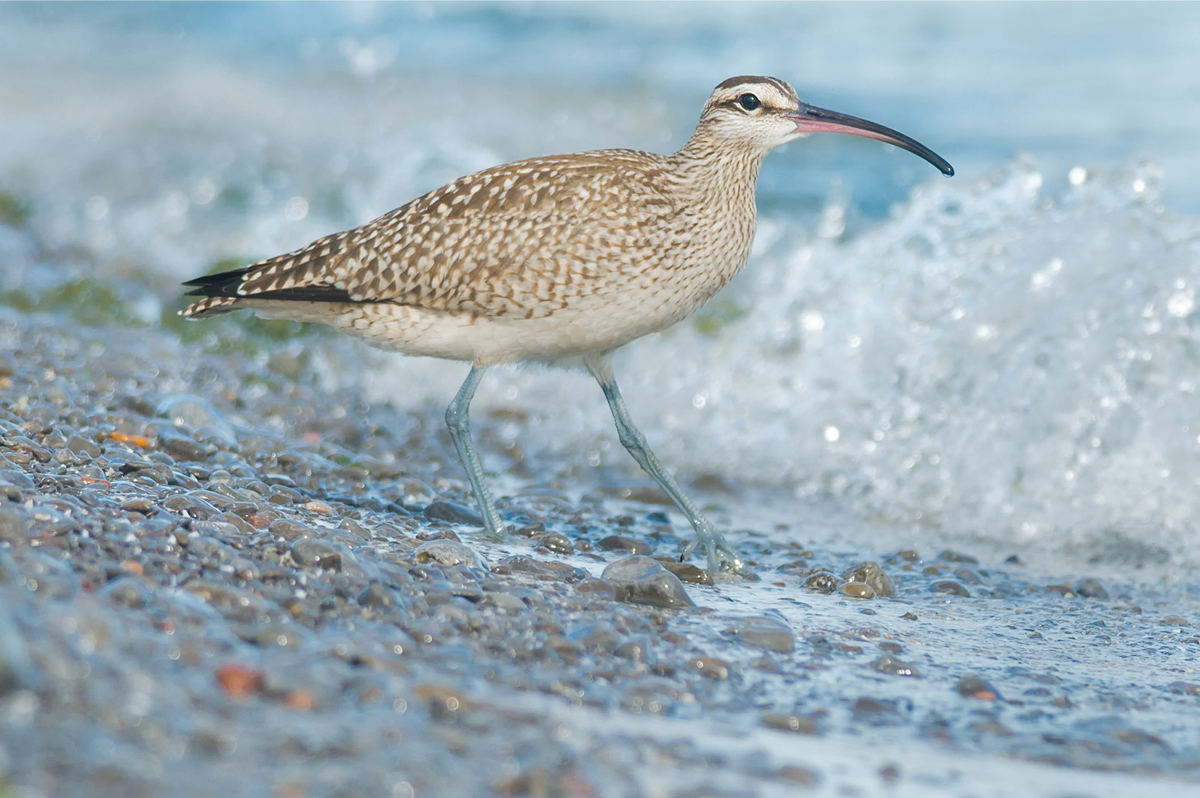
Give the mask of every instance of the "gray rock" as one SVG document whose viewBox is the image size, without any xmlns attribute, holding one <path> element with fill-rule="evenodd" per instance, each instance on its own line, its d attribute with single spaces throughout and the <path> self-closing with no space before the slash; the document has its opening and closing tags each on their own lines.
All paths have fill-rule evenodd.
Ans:
<svg viewBox="0 0 1200 798">
<path fill-rule="evenodd" d="M 289 549 L 292 557 L 296 564 L 302 567 L 317 567 L 332 570 L 340 570 L 342 563 L 342 554 L 337 547 L 323 541 L 310 538 L 304 538 L 295 542 Z"/>
<path fill-rule="evenodd" d="M 438 500 L 428 505 L 423 512 L 426 518 L 433 520 L 439 520 L 451 523 L 463 524 L 484 527 L 483 518 L 475 511 L 467 507 L 451 502 Z"/>
<path fill-rule="evenodd" d="M 609 551 L 628 551 L 636 555 L 650 555 L 653 551 L 653 547 L 644 541 L 639 539 L 621 535 L 609 535 L 596 543 L 596 548 Z"/>
<path fill-rule="evenodd" d="M 421 545 L 412 553 L 417 562 L 423 563 L 432 561 L 445 565 L 455 565 L 462 564 L 471 568 L 486 569 L 487 565 L 485 560 L 464 544 L 454 541 L 442 539 L 429 541 Z"/>
<path fill-rule="evenodd" d="M 670 608 L 695 607 L 678 578 L 653 559 L 639 555 L 633 555 L 613 562 L 603 572 L 602 579 L 613 586 L 617 601 Z"/>
</svg>

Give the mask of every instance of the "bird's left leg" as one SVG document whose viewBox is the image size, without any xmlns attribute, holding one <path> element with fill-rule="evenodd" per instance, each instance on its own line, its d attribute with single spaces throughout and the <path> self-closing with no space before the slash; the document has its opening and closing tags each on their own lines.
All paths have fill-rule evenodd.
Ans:
<svg viewBox="0 0 1200 798">
<path fill-rule="evenodd" d="M 474 366 L 446 411 L 446 421 L 450 434 L 468 478 L 489 537 L 494 540 L 503 540 L 505 536 L 504 528 L 485 481 L 481 465 L 472 445 L 470 433 L 469 408 L 476 389 L 486 370 L 486 366 Z"/>
<path fill-rule="evenodd" d="M 735 553 L 715 526 L 705 517 L 653 454 L 644 436 L 631 419 L 612 372 L 610 354 L 586 358 L 584 362 L 601 387 L 612 413 L 620 442 L 643 469 L 656 481 L 688 519 L 697 537 L 684 551 L 685 557 L 701 543 L 705 546 L 707 557 L 707 570 L 711 578 L 717 573 L 720 561 L 726 561 L 736 573 L 746 572 L 747 567 Z"/>
</svg>

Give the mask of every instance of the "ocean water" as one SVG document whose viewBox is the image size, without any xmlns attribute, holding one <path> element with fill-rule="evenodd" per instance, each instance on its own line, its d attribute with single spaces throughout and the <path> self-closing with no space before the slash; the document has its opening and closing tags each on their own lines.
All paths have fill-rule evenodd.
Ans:
<svg viewBox="0 0 1200 798">
<path fill-rule="evenodd" d="M 828 498 L 854 515 L 927 533 L 1122 563 L 1191 565 L 1199 561 L 1200 449 L 1196 291 L 1200 277 L 1200 153 L 1194 146 L 1200 96 L 1200 9 L 1189 5 L 677 5 L 66 5 L 0 8 L 0 187 L 22 221 L 4 229 L 4 290 L 43 293 L 69 280 L 94 279 L 116 287 L 128 316 L 152 324 L 179 304 L 177 284 L 226 257 L 249 262 L 367 220 L 462 173 L 538 153 L 616 146 L 668 151 L 684 141 L 709 87 L 730 74 L 763 72 L 789 79 L 812 102 L 883 121 L 924 141 L 955 164 L 959 175 L 948 181 L 910 154 L 870 141 L 824 134 L 789 146 L 768 158 L 760 185 L 760 232 L 749 268 L 697 318 L 622 352 L 617 374 L 652 442 L 680 472 L 802 500 Z M 625 467 L 597 390 L 580 376 L 500 369 L 480 389 L 479 409 L 519 407 L 538 423 L 501 429 L 532 453 Z M 461 365 L 364 355 L 374 366 L 362 377 L 375 397 L 413 408 L 445 403 L 465 371 Z"/>
</svg>

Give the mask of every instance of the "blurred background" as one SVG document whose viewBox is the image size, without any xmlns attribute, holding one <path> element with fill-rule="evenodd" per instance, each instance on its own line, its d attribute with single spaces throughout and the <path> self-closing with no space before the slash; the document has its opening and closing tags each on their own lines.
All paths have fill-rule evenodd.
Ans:
<svg viewBox="0 0 1200 798">
<path fill-rule="evenodd" d="M 951 181 L 908 153 L 867 140 L 821 134 L 770 155 L 759 182 L 760 232 L 752 264 L 727 290 L 688 324 L 631 347 L 617 365 L 632 407 L 662 456 L 687 474 L 803 500 L 828 499 L 861 515 L 901 527 L 1129 562 L 1195 561 L 1200 553 L 1194 520 L 1200 507 L 1200 425 L 1195 396 L 1200 355 L 1194 291 L 1200 280 L 1200 5 L 1172 3 L 1104 4 L 726 4 L 61 4 L 0 4 L 0 311 L 61 314 L 75 323 L 159 327 L 213 350 L 274 330 L 240 321 L 179 324 L 180 280 L 297 248 L 324 234 L 358 225 L 462 174 L 526 156 L 613 146 L 668 152 L 684 143 L 712 86 L 734 74 L 770 74 L 792 82 L 804 100 L 893 126 L 935 149 L 959 170 Z M 585 378 L 502 370 L 480 390 L 481 408 L 522 407 L 530 421 L 500 424 L 495 434 L 539 454 L 625 468 L 599 394 Z M 361 382 L 371 395 L 421 413 L 445 406 L 464 367 L 386 357 L 359 347 L 338 379 Z M 307 347 L 320 334 L 288 328 L 278 346 Z"/>
</svg>

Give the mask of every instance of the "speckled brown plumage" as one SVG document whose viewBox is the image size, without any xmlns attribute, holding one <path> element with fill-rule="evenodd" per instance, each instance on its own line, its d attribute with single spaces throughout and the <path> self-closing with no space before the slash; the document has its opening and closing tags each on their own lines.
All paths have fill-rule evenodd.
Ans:
<svg viewBox="0 0 1200 798">
<path fill-rule="evenodd" d="M 193 281 L 194 293 L 206 296 L 182 312 L 195 318 L 248 306 L 265 315 L 324 322 L 391 349 L 487 362 L 518 359 L 554 359 L 617 346 L 681 320 L 707 301 L 746 262 L 755 229 L 754 187 L 764 150 L 756 146 L 728 146 L 710 117 L 716 103 L 739 86 L 717 88 L 693 137 L 679 152 L 667 156 L 624 149 L 537 158 L 503 165 L 458 179 L 358 228 L 323 238 L 297 251 L 238 270 Z M 486 345 L 436 346 L 434 352 L 400 328 L 427 333 L 435 313 L 459 330 L 495 322 L 527 322 L 504 327 L 503 339 L 529 337 L 528 345 L 512 344 L 504 353 Z M 565 325 L 575 327 L 592 317 L 597 335 L 580 335 L 577 329 L 556 344 L 554 330 Z M 783 102 L 794 101 L 774 80 L 767 85 Z M 479 329 L 469 329 L 465 337 L 478 338 Z"/>
</svg>

